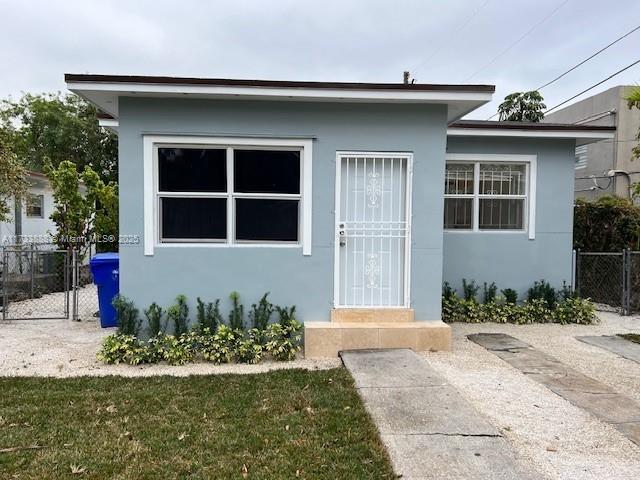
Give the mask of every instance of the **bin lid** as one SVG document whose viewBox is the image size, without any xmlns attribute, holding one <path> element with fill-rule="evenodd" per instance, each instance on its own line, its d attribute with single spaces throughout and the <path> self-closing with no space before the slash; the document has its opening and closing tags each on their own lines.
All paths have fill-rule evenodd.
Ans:
<svg viewBox="0 0 640 480">
<path fill-rule="evenodd" d="M 105 263 L 119 263 L 119 254 L 116 252 L 107 252 L 105 253 L 99 253 L 93 256 L 90 261 L 90 264 L 93 265 Z"/>
</svg>

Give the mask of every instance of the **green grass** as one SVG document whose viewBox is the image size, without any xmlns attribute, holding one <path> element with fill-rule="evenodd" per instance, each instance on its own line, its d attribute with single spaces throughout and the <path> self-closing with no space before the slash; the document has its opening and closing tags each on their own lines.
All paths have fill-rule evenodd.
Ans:
<svg viewBox="0 0 640 480">
<path fill-rule="evenodd" d="M 619 336 L 633 342 L 638 343 L 640 344 L 640 334 L 620 334 Z"/>
<path fill-rule="evenodd" d="M 391 467 L 374 425 L 367 414 L 345 368 L 324 371 L 287 370 L 255 375 L 233 375 L 139 378 L 118 377 L 61 379 L 31 378 L 0 378 L 0 479 L 90 478 L 137 479 L 163 478 L 269 479 L 288 478 L 326 479 L 373 479 L 394 478 Z"/>
</svg>

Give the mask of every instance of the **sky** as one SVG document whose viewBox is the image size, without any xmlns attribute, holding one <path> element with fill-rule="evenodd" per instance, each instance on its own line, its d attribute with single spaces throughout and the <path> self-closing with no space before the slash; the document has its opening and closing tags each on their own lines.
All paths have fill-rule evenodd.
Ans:
<svg viewBox="0 0 640 480">
<path fill-rule="evenodd" d="M 506 94 L 539 87 L 640 24 L 640 0 L 429 0 L 415 1 L 341 0 L 270 0 L 256 1 L 159 0 L 145 1 L 127 0 L 0 0 L 0 59 L 4 68 L 0 78 L 0 98 L 17 97 L 23 92 L 65 91 L 64 73 L 126 74 L 293 80 L 380 82 L 401 82 L 403 71 L 408 70 L 417 83 L 480 83 L 497 85 L 494 101 L 470 114 L 468 118 L 488 119 Z M 583 66 L 541 91 L 548 107 L 552 107 L 640 58 L 640 29 Z M 640 64 L 591 91 L 590 95 L 619 84 L 640 84 Z"/>
</svg>

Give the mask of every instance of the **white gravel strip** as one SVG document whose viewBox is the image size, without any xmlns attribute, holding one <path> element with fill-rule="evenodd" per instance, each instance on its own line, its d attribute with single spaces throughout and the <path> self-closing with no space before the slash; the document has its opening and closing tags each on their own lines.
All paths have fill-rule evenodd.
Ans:
<svg viewBox="0 0 640 480">
<path fill-rule="evenodd" d="M 181 366 L 172 366 L 164 364 L 142 366 L 116 365 L 106 365 L 97 361 L 96 356 L 103 338 L 116 329 L 101 329 L 97 321 L 77 322 L 66 320 L 22 320 L 9 322 L 0 322 L 0 376 L 37 376 L 70 377 L 88 375 L 95 376 L 118 375 L 130 377 L 164 375 L 182 376 L 231 373 L 242 374 L 259 373 L 273 370 L 299 368 L 312 370 L 333 368 L 341 365 L 339 359 L 309 359 L 299 358 L 290 362 L 264 361 L 256 365 L 235 364 L 225 365 L 216 365 L 209 363 L 194 363 Z"/>
<path fill-rule="evenodd" d="M 613 479 L 640 479 L 640 448 L 612 427 L 598 420 L 523 374 L 484 348 L 467 340 L 466 335 L 471 333 L 488 332 L 505 333 L 514 336 L 555 357 L 585 374 L 610 385 L 619 392 L 640 399 L 640 370 L 637 364 L 601 349 L 587 345 L 575 340 L 575 335 L 592 335 L 640 332 L 640 317 L 621 317 L 615 314 L 601 312 L 601 325 L 588 326 L 533 325 L 527 326 L 488 324 L 453 324 L 454 351 L 450 353 L 430 353 L 425 355 L 430 365 L 446 378 L 469 401 L 498 428 L 524 458 L 531 462 L 542 475 L 555 479 Z"/>
</svg>

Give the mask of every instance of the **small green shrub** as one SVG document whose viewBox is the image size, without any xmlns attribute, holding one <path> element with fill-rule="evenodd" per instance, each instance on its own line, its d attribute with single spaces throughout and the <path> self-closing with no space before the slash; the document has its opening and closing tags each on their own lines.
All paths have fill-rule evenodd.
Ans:
<svg viewBox="0 0 640 480">
<path fill-rule="evenodd" d="M 553 318 L 556 323 L 567 324 L 572 323 L 576 324 L 589 325 L 597 322 L 597 318 L 594 305 L 589 300 L 575 297 L 570 297 L 563 301 L 559 302 L 553 314 Z"/>
<path fill-rule="evenodd" d="M 519 324 L 544 323 L 552 321 L 552 313 L 548 306 L 547 301 L 542 298 L 535 298 L 525 301 L 519 308 L 519 313 L 516 317 L 514 323 Z"/>
<path fill-rule="evenodd" d="M 300 343 L 301 337 L 302 324 L 295 319 L 295 306 L 288 308 L 276 307 L 280 317 L 279 323 L 270 324 L 267 328 L 266 333 L 266 338 L 267 342 L 265 346 L 266 351 L 276 360 L 281 361 L 294 360 L 301 347 Z"/>
<path fill-rule="evenodd" d="M 230 298 L 232 302 L 232 309 L 229 315 L 229 325 L 232 330 L 244 330 L 244 309 L 243 305 L 239 303 L 239 294 L 235 291 L 230 294 Z"/>
<path fill-rule="evenodd" d="M 130 335 L 137 337 L 139 333 L 141 322 L 139 318 L 139 312 L 132 301 L 121 295 L 118 295 L 113 299 L 112 304 L 116 312 L 118 327 L 118 334 L 125 335 Z"/>
<path fill-rule="evenodd" d="M 544 280 L 534 282 L 533 286 L 528 291 L 528 301 L 539 299 L 545 300 L 547 306 L 550 310 L 554 310 L 557 300 L 557 292 L 549 283 Z"/>
<path fill-rule="evenodd" d="M 484 281 L 483 292 L 483 303 L 487 304 L 490 303 L 495 302 L 497 290 L 497 285 L 496 287 L 495 281 L 488 285 Z"/>
<path fill-rule="evenodd" d="M 264 348 L 261 341 L 264 332 L 258 329 L 253 329 L 248 332 L 247 338 L 239 341 L 236 347 L 235 357 L 238 362 L 252 364 L 256 364 L 260 362 L 263 354 Z"/>
<path fill-rule="evenodd" d="M 202 343 L 201 348 L 202 354 L 204 359 L 219 364 L 232 362 L 235 356 L 238 344 L 241 338 L 240 331 L 235 330 L 223 324 L 218 326 L 217 331 L 213 334 L 201 339 Z"/>
<path fill-rule="evenodd" d="M 196 352 L 194 345 L 195 338 L 193 333 L 189 333 L 185 332 L 178 336 L 170 335 L 162 335 L 159 344 L 159 351 L 161 355 L 161 359 L 172 365 L 183 365 L 193 360 L 195 356 Z"/>
<path fill-rule="evenodd" d="M 205 303 L 198 296 L 197 301 L 197 313 L 196 313 L 198 325 L 198 329 L 201 331 L 208 328 L 212 333 L 216 330 L 218 325 L 222 323 L 222 318 L 219 309 L 220 300 L 218 299 L 214 302 Z"/>
<path fill-rule="evenodd" d="M 444 299 L 451 299 L 455 297 L 456 297 L 456 293 L 455 289 L 453 289 L 449 283 L 450 282 L 444 281 L 443 286 L 442 295 Z"/>
<path fill-rule="evenodd" d="M 167 325 L 167 321 L 165 321 L 163 325 L 162 321 L 164 314 L 164 312 L 162 308 L 154 302 L 143 312 L 146 318 L 148 323 L 148 330 L 150 337 L 154 337 L 161 333 L 166 331 Z"/>
<path fill-rule="evenodd" d="M 168 319 L 172 321 L 174 325 L 174 334 L 177 338 L 184 333 L 188 333 L 188 316 L 189 308 L 188 308 L 186 296 L 182 295 L 178 295 L 176 298 L 176 303 L 167 309 L 167 313 Z"/>
<path fill-rule="evenodd" d="M 571 286 L 566 283 L 566 281 L 563 281 L 563 285 L 562 288 L 559 293 L 559 298 L 562 300 L 566 300 L 574 298 L 578 298 L 578 294 L 577 293 Z"/>
<path fill-rule="evenodd" d="M 258 304 L 252 304 L 252 308 L 249 314 L 249 319 L 251 320 L 253 328 L 260 330 L 265 330 L 270 321 L 272 314 L 274 310 L 274 306 L 267 300 L 269 293 L 267 291 L 259 301 Z"/>
<path fill-rule="evenodd" d="M 501 290 L 501 291 L 506 303 L 515 305 L 516 304 L 517 304 L 518 297 L 518 293 L 515 289 L 508 288 Z"/>
<path fill-rule="evenodd" d="M 117 333 L 107 336 L 104 340 L 101 348 L 96 357 L 101 361 L 108 364 L 113 364 L 126 363 L 132 365 L 137 365 L 143 363 L 148 363 L 149 358 L 147 350 L 142 342 L 133 335 Z"/>
<path fill-rule="evenodd" d="M 468 301 L 475 301 L 480 287 L 476 283 L 473 279 L 468 283 L 467 280 L 463 278 L 462 280 L 463 292 L 463 298 Z"/>
</svg>

